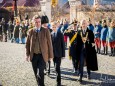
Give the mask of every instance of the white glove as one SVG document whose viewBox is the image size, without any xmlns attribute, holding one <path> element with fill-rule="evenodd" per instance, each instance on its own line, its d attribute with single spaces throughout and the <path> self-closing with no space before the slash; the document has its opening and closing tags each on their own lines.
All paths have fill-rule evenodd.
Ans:
<svg viewBox="0 0 115 86">
<path fill-rule="evenodd" d="M 95 43 L 92 43 L 92 47 L 96 46 L 95 45 Z"/>
</svg>

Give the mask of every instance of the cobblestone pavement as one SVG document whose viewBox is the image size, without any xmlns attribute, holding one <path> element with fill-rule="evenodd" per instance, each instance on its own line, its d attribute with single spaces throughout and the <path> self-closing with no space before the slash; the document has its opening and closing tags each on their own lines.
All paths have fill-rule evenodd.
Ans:
<svg viewBox="0 0 115 86">
<path fill-rule="evenodd" d="M 2 84 L 4 86 L 37 86 L 33 72 L 32 67 L 30 62 L 26 62 L 25 59 L 25 45 L 12 43 L 8 43 L 0 42 L 0 84 Z M 87 80 L 86 75 L 86 70 L 84 73 L 83 83 L 81 85 L 78 81 L 78 76 L 76 74 L 72 73 L 72 65 L 71 60 L 69 60 L 67 56 L 68 56 L 66 51 L 66 55 L 65 59 L 62 59 L 61 70 L 62 81 L 62 85 L 67 86 L 115 86 L 115 57 L 111 57 L 102 55 L 98 55 L 98 57 L 99 71 L 95 72 L 92 72 L 91 77 L 92 78 L 91 80 Z M 51 66 L 51 72 L 50 76 L 45 75 L 45 85 L 48 86 L 56 86 L 56 75 L 54 70 L 53 63 Z"/>
</svg>

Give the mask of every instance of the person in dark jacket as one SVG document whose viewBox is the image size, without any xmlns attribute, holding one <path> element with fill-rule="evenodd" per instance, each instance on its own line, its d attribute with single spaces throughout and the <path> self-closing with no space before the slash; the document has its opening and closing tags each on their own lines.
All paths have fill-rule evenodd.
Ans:
<svg viewBox="0 0 115 86">
<path fill-rule="evenodd" d="M 89 24 L 88 29 L 92 31 L 93 32 L 94 31 L 94 27 L 92 23 L 91 24 L 91 20 L 89 20 Z"/>
<path fill-rule="evenodd" d="M 64 31 L 68 28 L 69 24 L 67 20 L 65 20 L 63 26 L 62 27 L 62 31 L 60 31 L 64 33 Z M 67 48 L 67 36 L 65 34 L 64 36 L 65 48 Z"/>
<path fill-rule="evenodd" d="M 4 40 L 3 39 L 3 34 L 1 22 L 0 23 L 0 41 Z"/>
<path fill-rule="evenodd" d="M 27 20 L 25 20 L 25 24 L 26 32 L 26 36 L 27 38 L 27 34 L 29 29 L 29 21 Z"/>
<path fill-rule="evenodd" d="M 82 30 L 78 33 L 80 33 L 82 40 L 82 47 L 79 63 L 79 68 L 80 76 L 79 81 L 82 82 L 83 74 L 83 68 L 85 63 L 83 62 L 86 62 L 87 70 L 88 76 L 87 74 L 89 80 L 91 77 L 90 78 L 91 73 L 91 69 L 93 71 L 97 71 L 98 70 L 97 57 L 95 47 L 94 39 L 94 35 L 92 31 L 87 28 L 87 24 L 88 25 L 86 20 L 84 20 L 81 22 Z"/>
<path fill-rule="evenodd" d="M 20 35 L 21 43 L 24 44 L 25 44 L 26 32 L 26 28 L 23 22 L 22 23 L 20 26 Z"/>
<path fill-rule="evenodd" d="M 19 43 L 20 42 L 19 37 L 19 33 L 20 23 L 18 22 L 16 22 L 16 24 L 14 28 L 14 38 L 16 43 Z"/>
<path fill-rule="evenodd" d="M 14 26 L 10 20 L 9 22 L 9 27 L 8 31 L 9 39 L 11 40 L 13 36 Z"/>
<path fill-rule="evenodd" d="M 7 42 L 7 35 L 8 25 L 4 18 L 3 17 L 1 23 L 3 35 L 3 41 Z"/>
<path fill-rule="evenodd" d="M 75 22 L 72 24 L 72 26 L 69 27 L 67 30 L 66 29 L 64 33 L 65 36 L 68 36 L 70 40 L 70 47 L 69 47 L 69 57 L 70 57 L 70 59 L 72 59 L 72 64 L 73 64 L 73 71 L 74 73 L 78 73 L 78 63 L 79 63 L 79 58 L 80 58 L 81 48 L 82 48 L 82 41 L 80 35 L 78 34 L 77 23 Z M 76 35 L 76 36 L 75 36 Z M 73 39 L 74 39 L 74 40 Z M 72 40 L 73 40 L 73 41 Z"/>
<path fill-rule="evenodd" d="M 57 75 L 57 86 L 61 86 L 61 74 L 60 69 L 61 61 L 62 57 L 65 57 L 65 50 L 64 37 L 62 33 L 57 31 L 58 27 L 56 26 L 56 22 L 52 24 L 52 27 L 53 31 L 51 35 L 52 37 L 53 51 L 54 55 L 54 59 L 53 60 Z"/>
<path fill-rule="evenodd" d="M 48 22 L 49 24 L 49 20 L 47 16 L 48 15 L 43 15 L 41 18 L 41 23 L 43 28 L 44 26 L 44 28 L 49 30 L 51 34 L 52 30 L 48 25 L 49 25 Z M 46 66 L 45 71 L 48 71 L 48 76 L 50 73 L 50 69 L 51 61 L 49 60 L 47 64 L 46 62 Z M 45 74 L 46 74 L 46 73 L 45 72 Z"/>
</svg>

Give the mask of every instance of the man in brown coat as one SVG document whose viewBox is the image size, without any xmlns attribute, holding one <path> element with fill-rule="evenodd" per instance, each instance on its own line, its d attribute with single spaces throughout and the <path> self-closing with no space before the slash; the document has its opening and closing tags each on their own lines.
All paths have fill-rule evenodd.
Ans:
<svg viewBox="0 0 115 86">
<path fill-rule="evenodd" d="M 44 71 L 46 63 L 49 59 L 53 58 L 53 49 L 51 40 L 51 36 L 49 30 L 42 27 L 41 26 L 41 17 L 37 16 L 34 17 L 35 26 L 32 30 L 31 28 L 30 31 L 28 33 L 26 44 L 26 57 L 27 55 L 26 60 L 29 61 L 29 59 L 32 63 L 32 65 L 34 72 L 36 78 L 38 83 L 38 86 L 45 86 L 44 83 Z"/>
</svg>

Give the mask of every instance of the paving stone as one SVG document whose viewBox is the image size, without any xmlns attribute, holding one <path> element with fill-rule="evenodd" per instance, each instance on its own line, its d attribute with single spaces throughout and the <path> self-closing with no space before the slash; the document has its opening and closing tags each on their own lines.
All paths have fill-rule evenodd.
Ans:
<svg viewBox="0 0 115 86">
<path fill-rule="evenodd" d="M 37 85 L 34 74 L 32 69 L 31 62 L 26 62 L 25 59 L 25 45 L 21 44 L 9 43 L 4 42 L 0 42 L 0 86 L 1 86 L 1 83 L 4 86 L 37 86 Z M 87 80 L 86 75 L 87 75 L 86 68 L 83 70 L 85 70 L 84 73 L 83 83 L 81 85 L 78 81 L 79 77 L 76 74 L 72 73 L 72 61 L 68 59 L 68 51 L 66 51 L 66 56 L 63 60 L 62 58 L 61 69 L 61 71 L 62 85 L 67 86 L 115 86 L 115 57 L 111 57 L 103 55 L 98 55 L 98 59 L 99 71 L 93 72 L 92 71 L 91 78 L 92 78 L 91 80 Z M 56 75 L 55 70 L 53 64 L 53 62 L 51 62 L 51 73 L 48 77 L 48 75 L 45 76 L 45 85 L 48 86 L 56 86 Z"/>
</svg>

